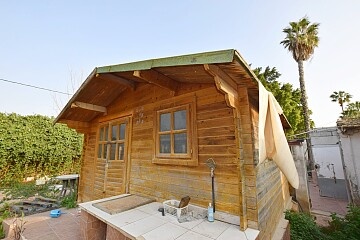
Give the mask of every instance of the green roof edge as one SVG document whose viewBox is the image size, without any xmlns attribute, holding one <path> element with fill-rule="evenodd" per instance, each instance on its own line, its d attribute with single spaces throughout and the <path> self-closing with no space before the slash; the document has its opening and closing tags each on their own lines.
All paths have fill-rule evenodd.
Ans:
<svg viewBox="0 0 360 240">
<path fill-rule="evenodd" d="M 146 70 L 157 67 L 180 66 L 187 65 L 208 64 L 223 63 L 232 62 L 234 57 L 235 49 L 227 49 L 229 50 L 224 50 L 208 52 L 200 53 L 178 56 L 147 60 L 141 61 L 122 64 L 112 65 L 100 67 L 97 68 L 97 73 L 102 73 L 121 72 L 139 70 Z"/>
</svg>

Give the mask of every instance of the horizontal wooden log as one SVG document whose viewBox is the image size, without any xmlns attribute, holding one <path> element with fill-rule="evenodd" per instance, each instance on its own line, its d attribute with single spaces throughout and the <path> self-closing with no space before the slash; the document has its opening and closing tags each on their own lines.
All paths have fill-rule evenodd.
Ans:
<svg viewBox="0 0 360 240">
<path fill-rule="evenodd" d="M 77 101 L 71 104 L 71 108 L 75 108 L 77 107 L 88 110 L 95 111 L 99 112 L 106 113 L 107 111 L 106 107 L 101 106 L 88 103 L 86 103 Z"/>
<path fill-rule="evenodd" d="M 136 77 L 137 77 L 150 83 L 154 84 L 158 86 L 169 90 L 175 93 L 177 91 L 179 83 L 176 81 L 154 70 L 145 70 L 141 71 L 134 71 L 133 75 Z"/>
</svg>

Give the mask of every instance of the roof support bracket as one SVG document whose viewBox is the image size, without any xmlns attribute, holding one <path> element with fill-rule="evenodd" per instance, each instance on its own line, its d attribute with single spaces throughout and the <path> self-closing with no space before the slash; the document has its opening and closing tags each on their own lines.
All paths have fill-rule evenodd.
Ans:
<svg viewBox="0 0 360 240">
<path fill-rule="evenodd" d="M 96 105 L 82 102 L 77 101 L 71 104 L 71 108 L 78 108 L 76 107 L 80 108 L 93 111 L 105 113 L 106 115 L 107 111 L 106 107 Z"/>
<path fill-rule="evenodd" d="M 61 120 L 60 123 L 66 124 L 68 127 L 76 129 L 77 132 L 81 133 L 85 133 L 89 131 L 90 129 L 90 124 L 89 122 L 85 122 L 77 121 L 68 120 L 64 119 L 66 120 Z"/>
<path fill-rule="evenodd" d="M 154 70 L 135 70 L 133 73 L 134 76 L 146 81 L 147 82 L 158 86 L 167 89 L 171 91 L 174 96 L 179 86 L 179 83 L 173 79 L 170 78 Z"/>
<path fill-rule="evenodd" d="M 215 83 L 218 90 L 225 94 L 225 99 L 228 106 L 234 108 L 238 108 L 239 106 L 239 99 L 237 89 L 237 84 L 224 72 L 218 66 L 214 65 L 204 64 L 204 68 L 206 72 L 214 78 Z"/>
</svg>

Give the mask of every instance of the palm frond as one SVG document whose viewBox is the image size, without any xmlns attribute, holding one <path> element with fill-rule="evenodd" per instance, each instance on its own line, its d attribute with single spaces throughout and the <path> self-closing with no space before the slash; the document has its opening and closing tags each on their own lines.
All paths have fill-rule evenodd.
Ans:
<svg viewBox="0 0 360 240">
<path fill-rule="evenodd" d="M 318 31 L 319 23 L 310 24 L 309 18 L 305 17 L 296 22 L 289 22 L 290 26 L 283 29 L 283 31 L 286 35 L 284 40 L 280 42 L 289 52 L 291 52 L 295 61 L 305 61 L 309 59 L 314 52 L 314 48 L 318 47 L 319 42 Z"/>
</svg>

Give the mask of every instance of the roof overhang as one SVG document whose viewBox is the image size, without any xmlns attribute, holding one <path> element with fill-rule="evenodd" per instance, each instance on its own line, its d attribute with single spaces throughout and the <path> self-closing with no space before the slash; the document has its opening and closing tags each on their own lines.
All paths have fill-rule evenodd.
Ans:
<svg viewBox="0 0 360 240">
<path fill-rule="evenodd" d="M 86 128 L 92 120 L 107 113 L 107 108 L 115 99 L 119 98 L 124 91 L 136 91 L 138 84 L 153 84 L 169 90 L 175 95 L 179 85 L 183 83 L 214 83 L 214 78 L 211 73 L 218 74 L 230 79 L 232 85 L 247 87 L 250 97 L 254 102 L 258 103 L 258 84 L 261 84 L 248 65 L 237 51 L 233 49 L 219 51 L 209 52 L 141 61 L 95 68 L 72 97 L 55 120 L 55 122 L 76 124 L 79 128 Z M 284 121 L 284 127 L 290 127 L 285 117 L 281 119 Z"/>
<path fill-rule="evenodd" d="M 358 131 L 360 128 L 360 118 L 346 118 L 342 119 L 339 119 L 337 122 L 337 128 L 344 134 L 350 134 L 354 131 Z"/>
</svg>

